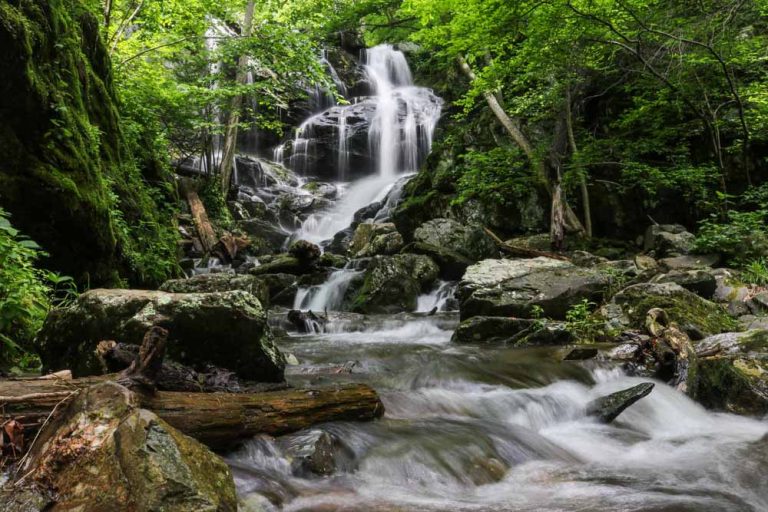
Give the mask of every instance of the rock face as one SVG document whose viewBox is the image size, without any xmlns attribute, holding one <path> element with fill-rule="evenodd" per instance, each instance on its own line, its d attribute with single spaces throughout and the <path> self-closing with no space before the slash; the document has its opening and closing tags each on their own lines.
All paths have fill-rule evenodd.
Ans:
<svg viewBox="0 0 768 512">
<path fill-rule="evenodd" d="M 542 257 L 532 259 L 504 260 L 484 260 L 468 268 L 459 286 L 458 295 L 461 302 L 460 310 L 462 320 L 477 315 L 529 317 L 535 305 L 542 308 L 544 316 L 563 320 L 569 307 L 585 299 L 599 303 L 609 283 L 608 277 L 598 270 L 578 267 L 568 262 Z"/>
<path fill-rule="evenodd" d="M 715 334 L 735 328 L 735 321 L 718 305 L 700 297 L 675 283 L 642 283 L 627 287 L 616 294 L 608 304 L 601 308 L 601 313 L 609 330 L 623 330 L 629 328 L 643 328 L 648 310 L 655 308 L 661 308 L 668 314 L 670 321 L 677 323 L 684 331 L 697 335 Z"/>
<path fill-rule="evenodd" d="M 172 359 L 195 367 L 209 363 L 232 370 L 245 379 L 268 382 L 283 381 L 284 358 L 275 345 L 268 325 L 266 312 L 256 298 L 246 291 L 176 294 L 157 291 L 106 289 L 97 289 L 82 294 L 71 308 L 52 311 L 38 337 L 38 347 L 46 370 L 71 369 L 76 377 L 101 373 L 101 367 L 93 351 L 100 340 L 108 340 L 139 345 L 144 334 L 154 324 L 169 330 L 168 354 Z"/>
<path fill-rule="evenodd" d="M 415 241 L 446 249 L 464 256 L 474 261 L 493 257 L 498 255 L 498 250 L 494 242 L 479 226 L 467 225 L 452 219 L 442 218 L 436 218 L 426 222 L 416 229 L 413 236 Z"/>
<path fill-rule="evenodd" d="M 644 239 L 644 251 L 653 251 L 657 256 L 674 256 L 688 254 L 693 248 L 695 236 L 686 230 L 684 226 L 674 224 L 670 225 L 652 225 L 646 231 Z"/>
<path fill-rule="evenodd" d="M 259 277 L 249 275 L 222 273 L 199 274 L 187 279 L 176 279 L 167 281 L 160 287 L 161 291 L 176 293 L 202 293 L 221 292 L 241 290 L 250 293 L 260 301 L 263 307 L 268 307 L 270 302 L 270 290 L 265 280 Z"/>
<path fill-rule="evenodd" d="M 352 311 L 360 313 L 394 313 L 406 311 L 412 311 L 416 309 L 418 295 L 429 288 L 438 277 L 439 270 L 436 264 L 429 258 L 423 255 L 407 254 L 399 254 L 391 257 L 379 256 L 372 258 L 366 270 L 363 283 L 352 302 Z"/>
<path fill-rule="evenodd" d="M 768 412 L 768 330 L 751 330 L 744 332 L 731 332 L 710 336 L 696 343 L 695 348 L 698 355 L 697 377 L 691 395 L 706 407 L 742 414 L 762 415 Z"/>
<path fill-rule="evenodd" d="M 120 512 L 149 511 L 177 511 L 236 512 L 237 504 L 234 482 L 228 466 L 218 457 L 197 441 L 182 434 L 151 412 L 138 407 L 136 396 L 116 383 L 102 383 L 82 391 L 59 417 L 43 429 L 20 473 L 26 475 L 27 481 L 54 492 L 46 510 L 57 511 L 79 510 Z M 0 509 L 4 498 L 0 496 Z"/>
</svg>

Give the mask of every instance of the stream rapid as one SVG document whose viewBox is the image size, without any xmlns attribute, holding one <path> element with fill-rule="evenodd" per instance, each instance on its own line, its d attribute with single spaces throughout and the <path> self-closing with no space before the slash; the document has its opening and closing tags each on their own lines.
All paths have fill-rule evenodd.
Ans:
<svg viewBox="0 0 768 512">
<path fill-rule="evenodd" d="M 286 369 L 288 382 L 295 387 L 350 382 L 367 383 L 380 393 L 386 412 L 382 419 L 368 423 L 327 423 L 282 438 L 257 437 L 228 457 L 241 499 L 255 510 L 318 511 L 571 511 L 738 512 L 767 510 L 768 422 L 708 411 L 663 383 L 607 426 L 586 415 L 586 404 L 598 397 L 649 380 L 627 377 L 619 369 L 592 361 L 578 362 L 562 361 L 566 348 L 520 348 L 450 343 L 451 335 L 459 321 L 453 298 L 455 283 L 443 282 L 418 299 L 418 312 L 438 311 L 433 315 L 403 314 L 332 319 L 321 333 L 287 335 L 277 341 L 282 351 L 294 355 L 299 364 Z M 404 54 L 384 44 L 367 51 L 364 64 L 371 95 L 350 99 L 346 106 L 327 101 L 297 129 L 294 137 L 275 149 L 273 158 L 302 176 L 310 174 L 314 133 L 333 120 L 336 135 L 338 196 L 332 205 L 301 220 L 291 237 L 322 243 L 349 226 L 356 212 L 371 203 L 382 202 L 377 214 L 369 222 L 385 221 L 409 173 L 415 172 L 428 153 L 442 103 L 430 90 L 414 85 Z M 345 286 L 361 272 L 352 264 L 334 271 L 324 283 L 298 289 L 293 308 L 334 311 L 342 307 Z M 333 435 L 336 471 L 325 477 L 294 470 L 293 449 L 311 443 L 321 430 Z M 348 143 L 354 117 L 368 108 L 368 147 L 376 167 L 363 172 L 349 167 L 354 155 Z"/>
</svg>

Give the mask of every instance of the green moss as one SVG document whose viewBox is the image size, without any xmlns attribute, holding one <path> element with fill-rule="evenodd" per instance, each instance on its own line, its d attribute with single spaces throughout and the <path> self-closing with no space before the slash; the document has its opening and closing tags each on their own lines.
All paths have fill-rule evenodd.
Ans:
<svg viewBox="0 0 768 512">
<path fill-rule="evenodd" d="M 21 228 L 40 243 L 52 257 L 45 264 L 90 285 L 113 284 L 123 275 L 136 284 L 155 284 L 176 273 L 176 231 L 169 219 L 172 215 L 161 207 L 156 188 L 147 184 L 133 155 L 134 145 L 128 144 L 124 138 L 112 83 L 111 66 L 95 20 L 79 0 L 24 1 L 0 4 L 0 70 L 4 79 L 4 93 L 0 99 L 3 122 L 0 129 L 0 204 L 10 211 Z"/>
<path fill-rule="evenodd" d="M 741 414 L 759 414 L 764 413 L 768 410 L 766 401 L 755 389 L 753 385 L 753 377 L 745 373 L 729 358 L 707 358 L 699 361 L 694 397 L 706 407 Z"/>
</svg>

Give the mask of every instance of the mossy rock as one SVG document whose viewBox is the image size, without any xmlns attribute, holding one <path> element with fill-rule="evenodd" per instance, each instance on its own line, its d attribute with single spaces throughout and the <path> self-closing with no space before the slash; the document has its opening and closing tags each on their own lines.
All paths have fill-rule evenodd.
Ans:
<svg viewBox="0 0 768 512">
<path fill-rule="evenodd" d="M 0 97 L 0 205 L 12 214 L 16 226 L 40 244 L 50 255 L 45 264 L 92 286 L 117 283 L 122 276 L 141 284 L 156 285 L 179 272 L 176 264 L 178 235 L 168 212 L 161 212 L 158 197 L 165 197 L 159 188 L 153 188 L 142 172 L 152 173 L 151 182 L 169 179 L 169 169 L 158 161 L 138 162 L 123 134 L 112 80 L 109 56 L 101 40 L 98 22 L 79 0 L 31 0 L 23 2 L 3 2 L 0 6 L 0 72 L 3 77 L 3 93 Z"/>
<path fill-rule="evenodd" d="M 253 275 L 278 274 L 287 274 L 300 275 L 312 272 L 316 270 L 312 263 L 303 261 L 293 256 L 284 254 L 274 257 L 269 261 L 253 268 L 248 271 Z"/>
<path fill-rule="evenodd" d="M 154 511 L 205 512 L 237 512 L 237 499 L 233 477 L 225 462 L 197 441 L 181 433 L 150 411 L 139 408 L 134 394 L 116 383 L 109 382 L 96 385 L 83 391 L 58 417 L 43 428 L 25 463 L 24 478 L 42 488 L 56 491 L 44 510 L 108 510 L 116 512 Z M 0 498 L 1 506 L 5 498 L 3 492 Z"/>
<path fill-rule="evenodd" d="M 602 314 L 611 328 L 643 328 L 647 313 L 650 309 L 659 308 L 666 312 L 670 321 L 677 323 L 683 330 L 707 335 L 736 330 L 738 326 L 737 322 L 720 306 L 699 296 L 675 283 L 642 283 L 627 287 L 614 295 L 610 303 L 601 309 Z"/>
<path fill-rule="evenodd" d="M 282 382 L 285 363 L 284 358 L 275 345 L 267 320 L 267 314 L 261 304 L 251 293 L 244 291 L 175 294 L 157 291 L 106 289 L 98 289 L 83 293 L 70 308 L 55 310 L 48 316 L 36 342 L 45 370 L 71 369 L 75 376 L 102 374 L 102 367 L 94 352 L 98 343 L 104 339 L 131 344 L 140 344 L 146 331 L 154 324 L 169 330 L 168 354 L 173 360 L 199 368 L 211 364 L 229 369 L 248 380 L 267 382 Z"/>
<path fill-rule="evenodd" d="M 198 275 L 183 279 L 176 279 L 167 281 L 160 286 L 159 290 L 174 293 L 201 293 L 222 292 L 240 290 L 248 292 L 258 299 L 264 308 L 268 308 L 270 303 L 270 291 L 266 282 L 258 276 L 226 273 L 211 273 Z"/>
<path fill-rule="evenodd" d="M 691 393 L 694 398 L 708 408 L 741 414 L 762 415 L 768 413 L 768 330 L 759 329 L 735 333 L 724 333 L 708 337 L 698 342 L 695 347 L 698 354 L 713 354 L 697 358 L 697 371 L 693 384 Z"/>
<path fill-rule="evenodd" d="M 394 256 L 378 256 L 371 259 L 366 270 L 362 286 L 355 290 L 355 295 L 351 302 L 351 310 L 360 313 L 394 313 L 412 311 L 416 309 L 418 295 L 429 289 L 436 280 L 439 274 L 439 267 L 427 256 L 412 254 L 399 254 Z"/>
<path fill-rule="evenodd" d="M 527 334 L 531 333 L 536 324 L 536 320 L 505 317 L 475 316 L 460 323 L 450 340 L 455 343 L 511 344 L 516 343 Z"/>
</svg>

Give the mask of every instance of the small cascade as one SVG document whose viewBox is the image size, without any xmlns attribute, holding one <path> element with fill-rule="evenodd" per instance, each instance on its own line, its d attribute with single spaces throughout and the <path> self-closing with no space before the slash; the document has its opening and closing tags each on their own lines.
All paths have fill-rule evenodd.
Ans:
<svg viewBox="0 0 768 512">
<path fill-rule="evenodd" d="M 417 312 L 430 312 L 434 310 L 439 312 L 446 311 L 452 311 L 456 309 L 455 293 L 457 288 L 457 282 L 452 282 L 440 281 L 433 291 L 428 294 L 424 294 L 418 297 Z"/>
<path fill-rule="evenodd" d="M 294 300 L 293 308 L 297 310 L 305 310 L 322 312 L 327 310 L 331 311 L 335 311 L 340 309 L 343 302 L 344 296 L 349 286 L 356 277 L 362 274 L 362 272 L 349 268 L 344 269 L 333 272 L 323 284 L 299 289 Z"/>
<path fill-rule="evenodd" d="M 347 120 L 348 112 L 346 109 L 342 109 L 339 116 L 338 131 L 338 164 L 338 181 L 345 181 L 346 179 L 349 168 L 349 152 L 347 134 Z"/>
</svg>

